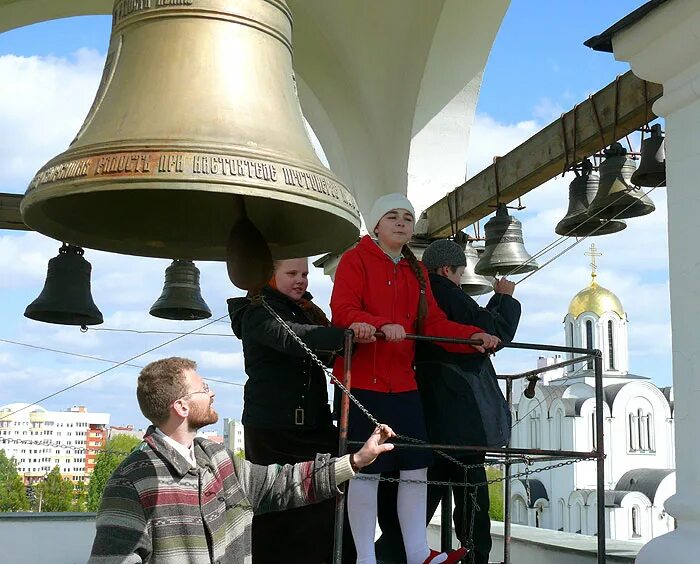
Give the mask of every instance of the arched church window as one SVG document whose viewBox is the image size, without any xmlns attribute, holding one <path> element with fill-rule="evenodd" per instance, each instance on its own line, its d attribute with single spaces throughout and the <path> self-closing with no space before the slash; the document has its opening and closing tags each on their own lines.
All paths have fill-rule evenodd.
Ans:
<svg viewBox="0 0 700 564">
<path fill-rule="evenodd" d="M 558 504 L 558 510 L 559 508 L 558 517 L 558 531 L 565 531 L 565 516 L 566 506 L 564 500 L 560 498 Z"/>
<path fill-rule="evenodd" d="M 628 415 L 629 444 L 629 451 L 636 451 L 639 449 L 638 430 L 637 415 L 631 411 Z"/>
<path fill-rule="evenodd" d="M 614 344 L 613 323 L 611 319 L 608 322 L 608 362 L 610 371 L 615 369 L 614 348 Z"/>
<path fill-rule="evenodd" d="M 590 349 L 594 349 L 593 334 L 593 325 L 591 320 L 586 320 L 586 348 Z M 593 369 L 593 359 L 588 357 L 587 364 L 587 369 Z"/>
<path fill-rule="evenodd" d="M 530 416 L 530 444 L 531 448 L 540 449 L 540 422 L 539 415 L 535 413 Z"/>
<path fill-rule="evenodd" d="M 573 322 L 569 322 L 568 325 L 567 329 L 568 335 L 568 341 L 567 346 L 569 346 L 573 347 L 574 345 L 574 327 Z M 574 354 L 572 353 L 568 353 L 569 357 L 569 358 L 573 358 Z"/>
<path fill-rule="evenodd" d="M 563 421 L 562 412 L 558 409 L 555 414 L 554 423 L 554 442 L 553 449 L 563 449 Z"/>
<path fill-rule="evenodd" d="M 641 537 L 640 509 L 637 505 L 632 507 L 631 512 L 632 536 L 633 538 L 637 538 Z"/>
<path fill-rule="evenodd" d="M 646 428 L 647 442 L 648 450 L 655 453 L 655 443 L 654 422 L 653 413 L 649 412 L 646 416 Z"/>
<path fill-rule="evenodd" d="M 640 407 L 637 411 L 637 422 L 639 442 L 639 449 L 642 451 L 647 451 L 648 449 L 646 429 L 644 428 L 646 427 L 645 423 L 647 419 L 643 411 Z"/>
<path fill-rule="evenodd" d="M 596 449 L 596 413 L 597 412 L 593 411 L 590 416 L 590 422 L 591 450 Z"/>
</svg>

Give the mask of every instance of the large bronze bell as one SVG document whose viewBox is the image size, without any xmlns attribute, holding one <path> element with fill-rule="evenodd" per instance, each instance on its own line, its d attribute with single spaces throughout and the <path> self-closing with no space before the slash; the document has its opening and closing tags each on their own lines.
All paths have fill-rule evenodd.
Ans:
<svg viewBox="0 0 700 564">
<path fill-rule="evenodd" d="M 620 143 L 616 142 L 603 152 L 606 157 L 600 164 L 600 176 L 598 192 L 589 207 L 588 214 L 603 219 L 621 219 L 640 216 L 651 213 L 655 208 L 653 203 L 643 190 L 633 185 L 631 181 L 631 177 L 635 170 L 634 161 L 627 157 L 627 152 Z"/>
<path fill-rule="evenodd" d="M 522 226 L 521 222 L 509 215 L 506 204 L 499 204 L 495 215 L 484 226 L 486 240 L 484 252 L 475 267 L 476 274 L 487 276 L 492 276 L 528 273 L 538 269 L 538 265 L 525 250 L 522 235 Z"/>
<path fill-rule="evenodd" d="M 164 287 L 161 295 L 150 309 L 149 314 L 155 317 L 173 320 L 199 320 L 211 317 L 211 311 L 202 297 L 200 287 L 200 271 L 191 260 L 174 260 L 166 270 Z"/>
<path fill-rule="evenodd" d="M 83 257 L 84 249 L 71 245 L 63 244 L 58 255 L 49 261 L 47 275 L 44 286 L 40 294 L 32 303 L 28 305 L 24 313 L 25 317 L 42 322 L 67 325 L 78 325 L 82 326 L 103 324 L 103 318 L 102 314 L 95 304 L 91 294 L 91 264 Z"/>
<path fill-rule="evenodd" d="M 320 163 L 306 132 L 294 84 L 292 65 L 292 15 L 284 0 L 115 0 L 112 29 L 104 71 L 93 105 L 70 147 L 41 168 L 30 183 L 20 208 L 25 222 L 37 231 L 72 243 L 119 253 L 163 258 L 225 260 L 229 236 L 237 222 L 249 217 L 276 259 L 313 255 L 346 247 L 358 238 L 360 219 L 355 199 L 334 175 Z"/>
<path fill-rule="evenodd" d="M 582 165 L 582 174 L 575 177 L 569 185 L 569 204 L 566 216 L 555 226 L 555 232 L 559 235 L 575 237 L 581 237 L 603 235 L 617 232 L 625 229 L 627 225 L 624 221 L 615 219 L 603 219 L 596 216 L 592 217 L 588 214 L 589 203 L 593 201 L 598 190 L 599 178 L 597 174 L 593 172 L 591 160 L 585 159 Z"/>
<path fill-rule="evenodd" d="M 476 274 L 475 268 L 479 258 L 477 249 L 472 246 L 471 242 L 467 242 L 465 247 L 466 265 L 465 269 L 460 281 L 460 284 L 465 293 L 472 296 L 482 295 L 493 291 L 493 278 Z"/>
<path fill-rule="evenodd" d="M 643 140 L 641 146 L 641 157 L 639 166 L 632 176 L 630 181 L 636 186 L 654 187 L 661 186 L 666 186 L 665 145 L 665 141 L 660 124 L 655 124 L 651 129 L 650 137 Z"/>
</svg>

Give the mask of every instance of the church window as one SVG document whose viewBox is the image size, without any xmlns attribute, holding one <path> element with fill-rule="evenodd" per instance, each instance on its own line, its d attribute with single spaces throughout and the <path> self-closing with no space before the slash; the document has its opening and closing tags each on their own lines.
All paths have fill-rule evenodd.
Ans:
<svg viewBox="0 0 700 564">
<path fill-rule="evenodd" d="M 648 449 L 646 429 L 644 428 L 646 427 L 645 423 L 647 418 L 644 414 L 642 409 L 640 407 L 637 411 L 637 422 L 639 442 L 639 449 L 642 451 L 647 451 Z"/>
<path fill-rule="evenodd" d="M 628 416 L 629 438 L 629 451 L 637 451 L 639 447 L 638 438 L 638 432 L 637 417 L 634 413 L 630 412 Z"/>
<path fill-rule="evenodd" d="M 646 416 L 646 428 L 647 442 L 648 450 L 655 453 L 655 443 L 654 426 L 653 413 L 648 413 Z"/>
<path fill-rule="evenodd" d="M 594 349 L 593 334 L 593 326 L 592 321 L 588 320 L 586 322 L 586 349 Z M 593 359 L 588 357 L 587 364 L 587 369 L 593 369 Z"/>
<path fill-rule="evenodd" d="M 573 322 L 569 322 L 567 327 L 568 331 L 568 341 L 567 346 L 569 346 L 573 347 L 574 345 L 574 327 Z M 568 355 L 570 359 L 574 357 L 574 353 L 568 353 Z M 573 369 L 572 365 L 569 370 Z"/>
<path fill-rule="evenodd" d="M 596 413 L 597 412 L 593 411 L 590 416 L 590 421 L 591 443 L 591 448 L 592 450 L 596 448 Z"/>
<path fill-rule="evenodd" d="M 534 414 L 530 416 L 530 448 L 540 449 L 540 422 L 538 414 Z"/>
<path fill-rule="evenodd" d="M 562 412 L 559 410 L 557 410 L 555 415 L 554 422 L 554 443 L 553 447 L 556 449 L 563 449 L 563 421 Z"/>
<path fill-rule="evenodd" d="M 641 537 L 640 509 L 637 505 L 632 507 L 631 512 L 632 536 L 633 538 L 637 538 Z"/>
<path fill-rule="evenodd" d="M 610 371 L 615 369 L 614 348 L 614 344 L 613 323 L 611 319 L 608 322 L 608 362 Z"/>
<path fill-rule="evenodd" d="M 563 499 L 559 499 L 558 506 L 559 510 L 559 514 L 558 516 L 559 520 L 558 525 L 558 531 L 565 531 L 565 515 L 566 507 L 565 503 Z"/>
</svg>

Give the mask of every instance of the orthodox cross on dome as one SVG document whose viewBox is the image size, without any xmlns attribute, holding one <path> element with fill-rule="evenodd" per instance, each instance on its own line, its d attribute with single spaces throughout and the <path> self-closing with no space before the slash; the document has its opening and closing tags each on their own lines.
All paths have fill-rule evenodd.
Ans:
<svg viewBox="0 0 700 564">
<path fill-rule="evenodd" d="M 604 254 L 598 251 L 594 243 L 592 243 L 590 247 L 589 251 L 585 252 L 584 254 L 591 257 L 591 261 L 590 265 L 592 269 L 591 275 L 594 280 L 596 276 L 597 265 L 596 262 L 596 257 L 602 256 Z"/>
</svg>

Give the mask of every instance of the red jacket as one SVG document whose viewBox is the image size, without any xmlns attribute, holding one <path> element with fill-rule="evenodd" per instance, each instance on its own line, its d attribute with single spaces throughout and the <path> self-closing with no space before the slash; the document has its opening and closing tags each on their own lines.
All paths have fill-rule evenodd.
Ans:
<svg viewBox="0 0 700 564">
<path fill-rule="evenodd" d="M 346 252 L 341 259 L 337 268 L 331 300 L 332 322 L 335 326 L 347 327 L 354 322 L 366 322 L 378 328 L 386 324 L 402 324 L 407 333 L 416 333 L 416 322 L 420 289 L 418 281 L 405 258 L 396 265 L 369 236 L 364 236 L 356 247 Z M 379 339 L 376 343 L 356 345 L 352 360 L 352 374 L 351 387 L 382 392 L 403 392 L 417 389 L 414 370 L 415 342 L 410 339 L 391 343 Z M 428 313 L 424 323 L 424 335 L 467 338 L 483 330 L 476 327 L 449 321 L 437 304 L 430 289 L 428 274 L 421 262 L 427 286 Z M 452 352 L 475 353 L 475 349 L 467 345 L 441 344 L 444 348 Z M 339 380 L 343 381 L 343 359 L 337 359 L 333 372 Z"/>
</svg>

